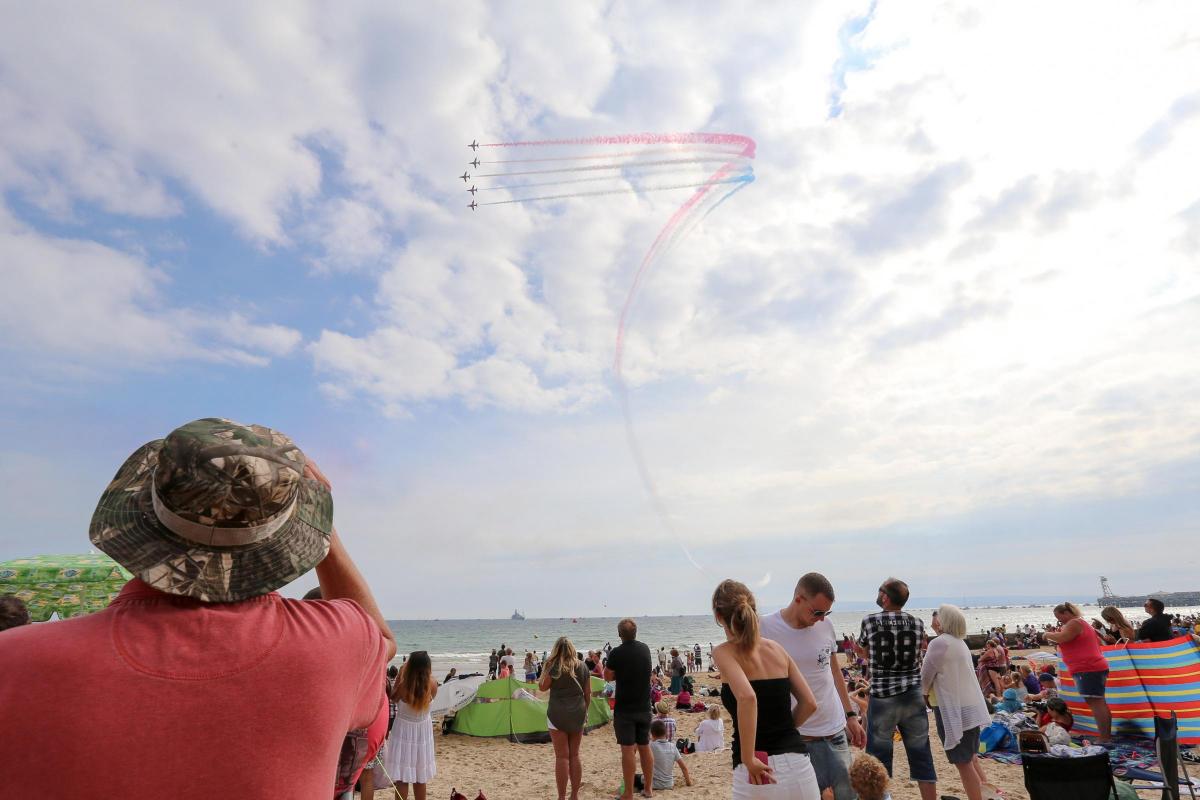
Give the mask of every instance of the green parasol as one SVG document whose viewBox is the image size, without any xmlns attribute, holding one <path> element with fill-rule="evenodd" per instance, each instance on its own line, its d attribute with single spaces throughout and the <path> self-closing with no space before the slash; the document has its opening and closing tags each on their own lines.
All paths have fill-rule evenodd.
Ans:
<svg viewBox="0 0 1200 800">
<path fill-rule="evenodd" d="M 25 602 L 32 619 L 39 622 L 46 621 L 55 611 L 61 619 L 92 613 L 107 607 L 132 575 L 105 554 L 85 555 L 45 555 L 0 562 L 0 595 L 13 594 Z"/>
</svg>

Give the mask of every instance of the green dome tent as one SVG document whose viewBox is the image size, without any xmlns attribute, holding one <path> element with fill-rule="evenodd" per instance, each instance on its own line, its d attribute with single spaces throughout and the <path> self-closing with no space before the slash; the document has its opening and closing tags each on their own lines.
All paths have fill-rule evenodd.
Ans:
<svg viewBox="0 0 1200 800">
<path fill-rule="evenodd" d="M 44 622 L 56 613 L 61 620 L 92 613 L 106 608 L 131 578 L 131 574 L 105 554 L 85 554 L 80 555 L 43 555 L 0 562 L 0 596 L 11 593 L 24 602 L 34 622 Z"/>
<path fill-rule="evenodd" d="M 458 711 L 451 724 L 450 732 L 478 737 L 497 738 L 502 737 L 518 743 L 544 743 L 550 741 L 546 715 L 548 703 L 544 700 L 513 699 L 513 694 L 523 689 L 532 694 L 537 692 L 536 685 L 508 677 L 486 682 L 479 689 L 474 701 Z M 591 730 L 608 723 L 612 717 L 606 699 L 601 695 L 594 694 L 586 717 L 586 729 Z M 592 690 L 595 694 L 602 691 L 605 682 L 593 677 Z"/>
</svg>

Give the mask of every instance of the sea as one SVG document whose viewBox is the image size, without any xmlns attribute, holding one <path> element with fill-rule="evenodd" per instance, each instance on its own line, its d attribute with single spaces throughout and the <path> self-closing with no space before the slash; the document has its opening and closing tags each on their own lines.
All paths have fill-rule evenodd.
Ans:
<svg viewBox="0 0 1200 800">
<path fill-rule="evenodd" d="M 564 617 L 517 620 L 495 619 L 399 620 L 388 621 L 398 646 L 397 664 L 412 651 L 426 650 L 434 665 L 434 677 L 441 681 L 452 667 L 461 675 L 479 672 L 486 674 L 490 652 L 504 645 L 511 647 L 520 665 L 525 651 L 548 652 L 559 636 L 567 636 L 578 651 L 601 649 L 606 643 L 618 644 L 617 617 L 577 618 Z M 701 645 L 706 670 L 710 647 L 723 640 L 723 633 L 710 614 L 694 615 L 634 617 L 638 627 L 638 638 L 653 649 Z M 998 626 L 1034 625 L 1038 627 L 1055 623 L 1051 605 L 964 608 L 969 633 L 983 632 Z M 834 611 L 829 618 L 838 635 L 857 636 L 866 611 Z M 1135 624 L 1146 616 L 1141 607 L 1121 609 L 1128 620 Z M 929 624 L 934 609 L 906 609 Z M 1200 607 L 1172 608 L 1168 612 L 1187 615 L 1200 612 Z M 1081 605 L 1087 618 L 1099 616 L 1100 606 Z"/>
</svg>

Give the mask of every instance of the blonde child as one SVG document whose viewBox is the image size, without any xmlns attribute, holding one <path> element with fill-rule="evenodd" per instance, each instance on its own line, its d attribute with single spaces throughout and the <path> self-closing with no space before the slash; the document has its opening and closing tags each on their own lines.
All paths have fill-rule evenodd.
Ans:
<svg viewBox="0 0 1200 800">
<path fill-rule="evenodd" d="M 701 721 L 696 730 L 697 741 L 696 746 L 696 752 L 708 752 L 722 750 L 724 745 L 724 726 L 721 714 L 722 707 L 714 704 L 707 709 L 705 719 Z"/>
</svg>

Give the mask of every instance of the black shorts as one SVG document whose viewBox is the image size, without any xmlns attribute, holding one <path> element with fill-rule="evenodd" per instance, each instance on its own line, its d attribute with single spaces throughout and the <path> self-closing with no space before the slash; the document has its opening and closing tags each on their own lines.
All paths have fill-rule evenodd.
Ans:
<svg viewBox="0 0 1200 800">
<path fill-rule="evenodd" d="M 619 712 L 614 715 L 613 722 L 614 730 L 618 744 L 622 746 L 645 746 L 649 744 L 649 732 L 651 721 L 651 712 Z"/>
</svg>

